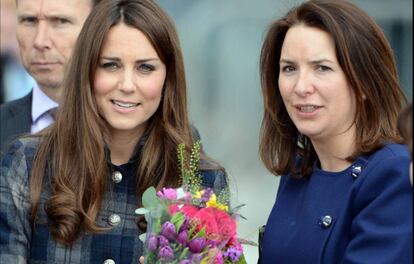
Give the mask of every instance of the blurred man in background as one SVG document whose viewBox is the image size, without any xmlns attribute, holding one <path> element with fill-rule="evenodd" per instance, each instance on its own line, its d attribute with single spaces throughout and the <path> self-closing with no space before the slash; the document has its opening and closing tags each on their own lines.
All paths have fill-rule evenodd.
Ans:
<svg viewBox="0 0 414 264">
<path fill-rule="evenodd" d="M 93 7 L 100 0 L 67 0 L 63 1 L 49 0 L 17 0 L 16 12 L 17 18 L 16 34 L 22 63 L 26 70 L 35 79 L 35 84 L 29 94 L 19 99 L 0 105 L 0 141 L 2 153 L 4 152 L 7 144 L 16 137 L 24 133 L 39 131 L 53 123 L 56 110 L 59 104 L 64 87 L 62 87 L 64 76 L 65 67 L 69 59 L 78 35 L 85 20 Z M 14 87 L 14 89 L 22 89 L 22 87 Z"/>
<path fill-rule="evenodd" d="M 21 64 L 20 60 L 18 43 L 15 36 L 16 34 L 16 0 L 0 0 L 0 104 L 19 98 L 27 94 L 32 88 L 34 81 L 31 77 L 25 70 Z"/>
</svg>

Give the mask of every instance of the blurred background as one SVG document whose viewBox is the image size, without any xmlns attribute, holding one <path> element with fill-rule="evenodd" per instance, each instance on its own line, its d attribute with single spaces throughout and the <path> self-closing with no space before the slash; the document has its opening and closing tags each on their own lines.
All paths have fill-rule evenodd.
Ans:
<svg viewBox="0 0 414 264">
<path fill-rule="evenodd" d="M 274 203 L 279 179 L 266 171 L 259 158 L 258 151 L 260 125 L 263 111 L 259 75 L 259 55 L 264 36 L 270 23 L 284 14 L 292 7 L 303 1 L 297 0 L 156 0 L 175 21 L 183 50 L 188 84 L 190 117 L 193 123 L 199 129 L 206 152 L 225 167 L 229 175 L 234 196 L 233 205 L 246 204 L 241 212 L 248 220 L 240 220 L 239 229 L 240 236 L 257 242 L 258 228 L 266 223 L 267 217 Z M 399 70 L 401 83 L 409 101 L 412 101 L 412 0 L 356 0 L 354 2 L 376 19 L 385 32 L 395 53 Z M 21 97 L 30 91 L 33 80 L 21 69 L 14 29 L 16 21 L 14 8 L 15 0 L 1 0 L 0 101 L 2 102 Z M 245 246 L 247 263 L 257 263 L 257 247 Z"/>
</svg>

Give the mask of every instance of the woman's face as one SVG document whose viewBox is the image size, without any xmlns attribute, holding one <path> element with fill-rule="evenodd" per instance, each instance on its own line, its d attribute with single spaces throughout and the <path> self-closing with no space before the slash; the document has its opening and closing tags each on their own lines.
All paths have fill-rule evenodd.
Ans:
<svg viewBox="0 0 414 264">
<path fill-rule="evenodd" d="M 330 35 L 326 32 L 313 27 L 302 25 L 297 25 L 290 28 L 285 37 L 281 52 L 279 78 L 278 82 L 281 95 L 288 113 L 298 130 L 312 140 L 320 140 L 331 139 L 355 129 L 353 125 L 356 109 L 355 96 L 347 81 L 346 77 L 337 60 L 334 42 Z"/>
<path fill-rule="evenodd" d="M 163 88 L 166 76 L 166 68 L 150 42 L 144 34 L 136 28 L 130 27 L 121 23 L 112 27 L 109 31 L 104 42 L 94 80 L 94 85 L 93 89 L 99 112 L 101 116 L 105 119 L 109 126 L 111 133 L 124 132 L 130 132 L 141 135 L 149 118 L 154 114 L 159 106 L 161 100 Z"/>
</svg>

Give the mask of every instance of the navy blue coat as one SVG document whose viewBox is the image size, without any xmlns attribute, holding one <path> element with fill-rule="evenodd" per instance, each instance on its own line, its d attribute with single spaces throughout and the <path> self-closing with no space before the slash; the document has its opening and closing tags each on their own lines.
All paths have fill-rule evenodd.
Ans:
<svg viewBox="0 0 414 264">
<path fill-rule="evenodd" d="M 288 176 L 282 176 L 275 204 L 272 210 L 267 223 L 263 243 L 262 264 L 297 264 L 316 263 L 337 264 L 341 263 L 392 264 L 399 264 L 412 263 L 412 209 L 412 187 L 409 181 L 409 167 L 410 157 L 407 149 L 404 145 L 390 144 L 368 157 L 360 157 L 348 168 L 340 172 L 325 172 L 315 166 L 312 175 L 305 179 L 296 180 Z"/>
</svg>

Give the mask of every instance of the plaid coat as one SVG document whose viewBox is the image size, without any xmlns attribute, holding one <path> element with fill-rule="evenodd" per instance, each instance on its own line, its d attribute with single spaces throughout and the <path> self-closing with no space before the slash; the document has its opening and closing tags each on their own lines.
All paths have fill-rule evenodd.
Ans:
<svg viewBox="0 0 414 264">
<path fill-rule="evenodd" d="M 76 241 L 70 246 L 65 246 L 56 242 L 50 235 L 47 215 L 44 209 L 45 203 L 51 194 L 50 184 L 44 184 L 39 205 L 38 220 L 33 227 L 30 218 L 29 178 L 34 156 L 39 140 L 35 138 L 25 138 L 14 142 L 2 159 L 0 175 L 0 259 L 2 263 L 103 263 L 107 264 L 116 263 L 138 263 L 138 259 L 143 253 L 143 244 L 138 237 L 142 233 L 135 222 L 137 217 L 134 213 L 140 198 L 135 193 L 135 174 L 140 157 L 139 151 L 142 140 L 138 145 L 132 157 L 128 163 L 120 166 L 110 164 L 113 170 L 121 173 L 122 179 L 108 175 L 109 188 L 104 198 L 101 210 L 96 220 L 98 225 L 104 227 L 110 227 L 109 231 L 97 234 L 91 234 L 83 231 Z M 204 186 L 222 189 L 228 184 L 225 173 L 221 171 L 201 171 Z"/>
</svg>

